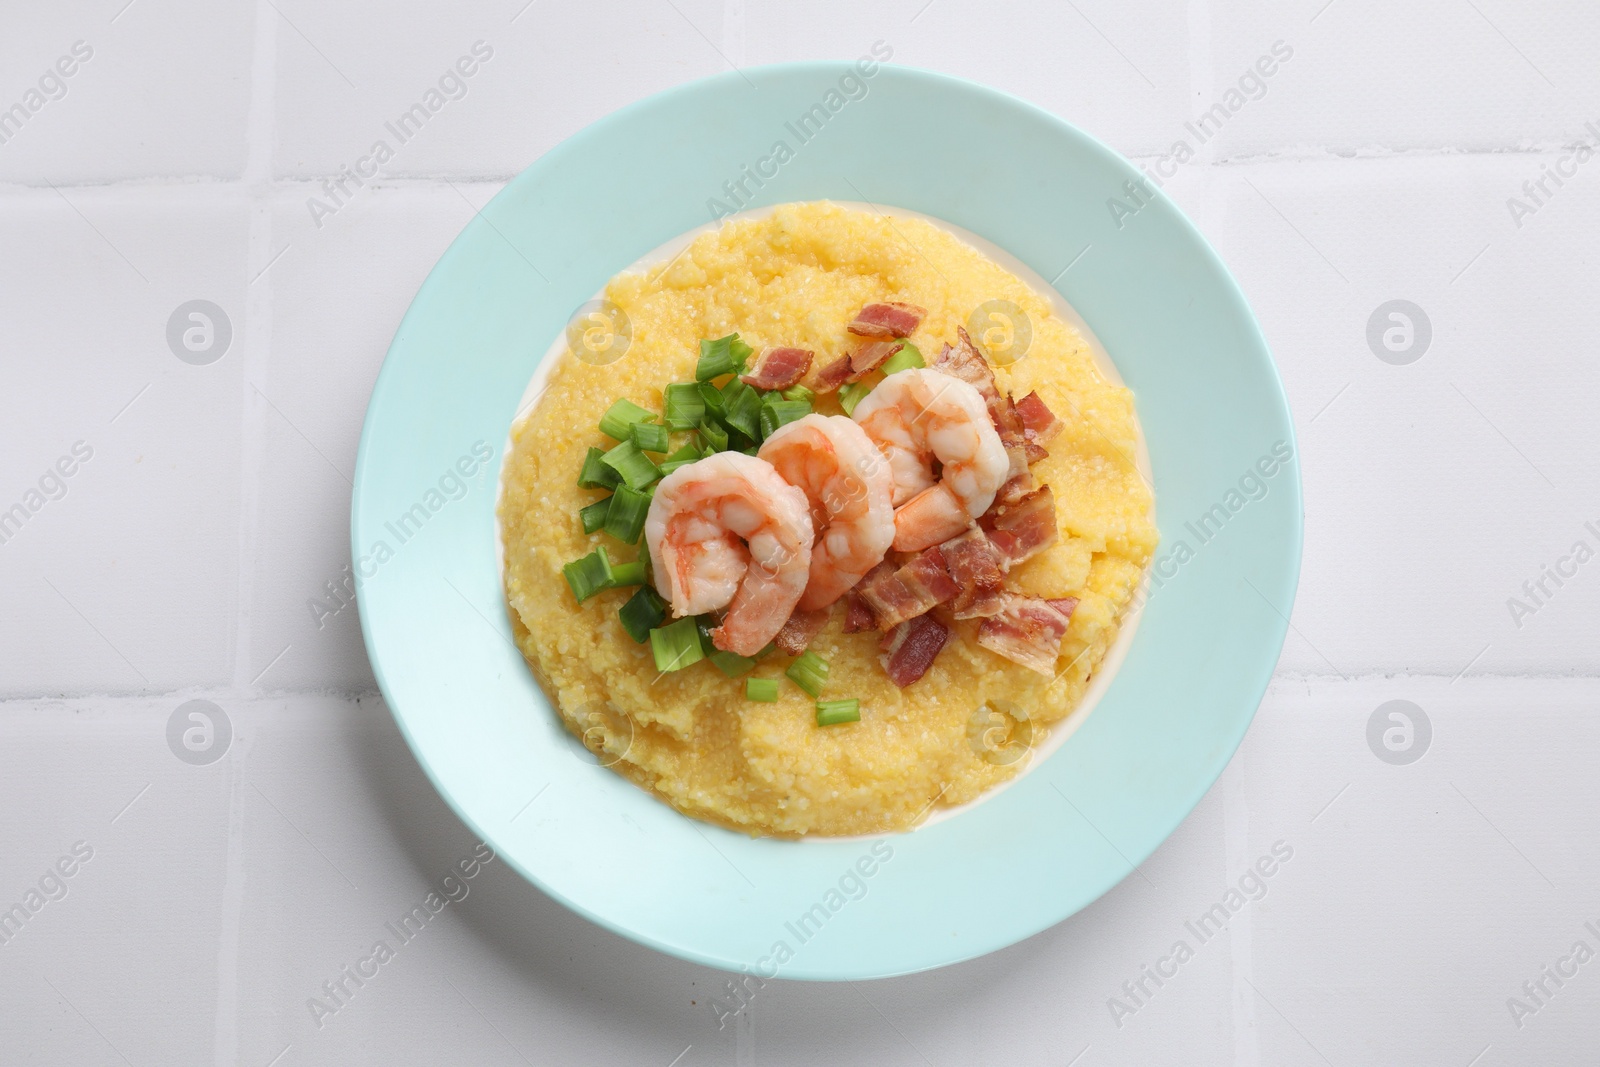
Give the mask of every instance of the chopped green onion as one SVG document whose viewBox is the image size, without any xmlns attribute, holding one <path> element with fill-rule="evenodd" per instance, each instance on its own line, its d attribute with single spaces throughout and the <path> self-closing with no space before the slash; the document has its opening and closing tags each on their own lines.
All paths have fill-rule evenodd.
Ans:
<svg viewBox="0 0 1600 1067">
<path fill-rule="evenodd" d="M 828 662 L 813 651 L 807 650 L 789 666 L 785 672 L 788 677 L 814 698 L 819 697 L 828 677 L 830 668 Z"/>
<path fill-rule="evenodd" d="M 626 484 L 635 489 L 642 489 L 660 476 L 660 471 L 652 461 L 642 453 L 636 444 L 630 440 L 625 441 L 603 454 L 603 462 L 618 473 Z"/>
<path fill-rule="evenodd" d="M 664 392 L 664 421 L 667 427 L 674 430 L 683 430 L 694 429 L 704 415 L 704 401 L 700 393 L 698 383 L 677 383 L 667 385 Z"/>
<path fill-rule="evenodd" d="M 711 637 L 711 631 L 716 621 L 714 616 L 707 614 L 695 616 L 696 630 L 702 651 L 708 658 L 718 650 Z"/>
<path fill-rule="evenodd" d="M 778 680 L 773 678 L 747 678 L 745 686 L 746 696 L 748 700 L 767 702 L 776 702 L 778 698 Z"/>
<path fill-rule="evenodd" d="M 628 544 L 637 544 L 651 503 L 651 496 L 627 485 L 620 485 L 611 499 L 604 525 L 605 532 Z"/>
<path fill-rule="evenodd" d="M 594 533 L 605 525 L 612 498 L 608 496 L 581 509 L 579 513 L 583 528 L 585 534 Z"/>
<path fill-rule="evenodd" d="M 722 419 L 725 414 L 725 406 L 724 393 L 715 386 L 708 383 L 699 383 L 696 388 L 701 398 L 704 411 L 701 423 Z"/>
<path fill-rule="evenodd" d="M 614 401 L 599 422 L 599 428 L 604 434 L 620 441 L 628 440 L 631 426 L 652 421 L 655 417 L 653 413 L 624 398 Z"/>
<path fill-rule="evenodd" d="M 663 672 L 675 671 L 688 666 L 704 658 L 694 618 L 682 618 L 664 627 L 649 630 L 649 637 L 656 667 Z"/>
<path fill-rule="evenodd" d="M 886 375 L 905 369 L 920 368 L 926 365 L 924 360 L 919 350 L 909 342 L 904 342 L 897 352 L 878 368 Z"/>
<path fill-rule="evenodd" d="M 820 727 L 830 726 L 860 721 L 859 699 L 852 698 L 847 700 L 817 701 L 816 723 Z"/>
<path fill-rule="evenodd" d="M 712 662 L 726 677 L 733 678 L 742 677 L 755 667 L 756 663 L 754 659 L 742 656 L 732 652 L 718 649 L 707 656 Z"/>
<path fill-rule="evenodd" d="M 707 454 L 728 450 L 729 444 L 728 432 L 708 418 L 698 427 L 698 432 L 707 449 Z"/>
<path fill-rule="evenodd" d="M 815 395 L 812 390 L 802 385 L 796 385 L 782 391 L 781 395 L 786 400 L 812 402 Z"/>
<path fill-rule="evenodd" d="M 839 401 L 846 415 L 852 415 L 855 408 L 859 401 L 871 391 L 874 385 L 866 382 L 858 382 L 845 385 L 838 391 Z"/>
<path fill-rule="evenodd" d="M 726 374 L 738 373 L 744 369 L 746 359 L 753 350 L 739 339 L 738 334 L 734 333 L 722 338 L 700 341 L 700 354 L 696 370 L 696 381 L 705 382 Z"/>
<path fill-rule="evenodd" d="M 760 440 L 760 415 L 762 404 L 762 393 L 734 377 L 724 391 L 725 413 L 723 420 L 731 429 L 737 429 L 753 442 Z"/>
<path fill-rule="evenodd" d="M 588 450 L 578 480 L 579 486 L 583 488 L 611 488 L 619 484 L 622 480 L 618 472 L 603 462 L 604 453 L 598 448 L 591 446 Z"/>
<path fill-rule="evenodd" d="M 654 423 L 635 423 L 628 429 L 629 439 L 643 451 L 666 453 L 669 447 L 669 432 L 666 426 Z"/>
<path fill-rule="evenodd" d="M 612 565 L 612 576 L 607 588 L 617 588 L 644 585 L 647 581 L 647 564 L 642 558 L 631 562 Z"/>
<path fill-rule="evenodd" d="M 649 631 L 659 625 L 667 618 L 667 606 L 665 601 L 651 586 L 645 585 L 639 588 L 618 612 L 619 619 L 625 631 L 638 643 L 644 643 L 649 640 Z"/>
<path fill-rule="evenodd" d="M 763 439 L 769 436 L 780 427 L 803 417 L 812 411 L 811 403 L 803 401 L 773 400 L 769 398 L 763 402 L 760 412 L 760 422 Z"/>
<path fill-rule="evenodd" d="M 700 451 L 692 444 L 688 444 L 667 456 L 658 466 L 664 476 L 671 473 L 680 467 L 695 462 L 702 457 Z"/>
<path fill-rule="evenodd" d="M 611 587 L 614 571 L 603 544 L 589 554 L 562 566 L 563 574 L 576 599 L 580 603 L 599 592 Z"/>
</svg>

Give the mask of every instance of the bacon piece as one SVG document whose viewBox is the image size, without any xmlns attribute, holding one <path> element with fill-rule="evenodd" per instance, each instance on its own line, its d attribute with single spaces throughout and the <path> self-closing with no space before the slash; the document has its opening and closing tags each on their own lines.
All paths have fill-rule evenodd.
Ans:
<svg viewBox="0 0 1600 1067">
<path fill-rule="evenodd" d="M 1025 471 L 1008 478 L 997 493 L 995 500 L 995 505 L 1008 505 L 1016 503 L 1030 493 L 1036 488 L 1036 484 L 1030 471 Z"/>
<path fill-rule="evenodd" d="M 801 380 L 810 368 L 814 355 L 811 350 L 792 347 L 768 347 L 761 352 L 753 370 L 740 376 L 743 382 L 754 387 L 770 391 L 790 388 Z"/>
<path fill-rule="evenodd" d="M 1021 419 L 1027 438 L 1042 445 L 1060 433 L 1064 425 L 1045 404 L 1035 390 L 1016 402 L 1017 413 Z"/>
<path fill-rule="evenodd" d="M 950 630 L 931 615 L 924 614 L 899 624 L 886 634 L 881 643 L 882 652 L 880 659 L 891 681 L 901 688 L 909 686 L 924 675 L 950 636 Z"/>
<path fill-rule="evenodd" d="M 861 310 L 847 328 L 851 333 L 861 336 L 884 338 L 905 338 L 913 334 L 927 313 L 925 309 L 908 303 L 889 302 L 869 304 Z"/>
<path fill-rule="evenodd" d="M 807 612 L 795 610 L 774 638 L 774 642 L 780 651 L 791 656 L 797 656 L 804 652 L 811 641 L 827 622 L 828 612 L 824 610 Z"/>
<path fill-rule="evenodd" d="M 846 611 L 843 632 L 848 634 L 862 632 L 876 629 L 876 620 L 871 609 L 857 593 L 851 592 L 844 597 Z"/>
<path fill-rule="evenodd" d="M 1053 606 L 1070 620 L 1070 618 L 1079 602 L 1079 598 L 1075 597 L 1066 597 L 1064 598 L 1047 598 L 1047 602 Z"/>
<path fill-rule="evenodd" d="M 997 401 L 999 397 L 992 368 L 973 343 L 964 328 L 957 327 L 958 343 L 955 347 L 947 343 L 932 365 L 934 369 L 965 381 L 974 386 L 987 401 Z"/>
<path fill-rule="evenodd" d="M 903 342 L 896 340 L 884 341 L 880 340 L 867 343 L 851 354 L 851 374 L 847 381 L 852 382 L 858 381 L 876 369 L 903 347 Z"/>
<path fill-rule="evenodd" d="M 1069 616 L 1045 598 L 1008 592 L 1002 594 L 1002 606 L 997 614 L 984 620 L 979 628 L 977 643 L 1027 668 L 1053 677 L 1061 643 L 1069 624 Z"/>
<path fill-rule="evenodd" d="M 818 394 L 834 393 L 840 386 L 852 380 L 853 369 L 851 355 L 845 355 L 829 363 L 818 370 L 811 388 Z"/>
<path fill-rule="evenodd" d="M 983 355 L 973 343 L 964 328 L 957 327 L 958 344 L 954 346 L 947 344 L 933 364 L 933 369 L 960 379 L 974 386 L 984 398 L 992 421 L 1006 450 L 1010 464 L 1008 477 L 1014 477 L 1026 471 L 1029 462 L 1023 423 L 1010 397 L 1001 395 L 996 385 L 993 370 Z"/>
<path fill-rule="evenodd" d="M 973 528 L 942 544 L 940 550 L 951 578 L 961 589 L 951 603 L 952 614 L 958 619 L 992 616 L 1001 609 L 1000 591 L 1005 576 L 1006 558 L 981 529 Z"/>
<path fill-rule="evenodd" d="M 996 506 L 980 520 L 980 524 L 1012 566 L 1034 556 L 1055 542 L 1058 536 L 1054 498 L 1051 488 L 1046 485 L 1024 496 L 1014 503 Z"/>
<path fill-rule="evenodd" d="M 947 570 L 938 545 L 929 548 L 898 568 L 886 561 L 863 578 L 856 588 L 862 598 L 872 611 L 880 628 L 889 629 L 909 619 L 922 615 L 936 605 L 949 601 L 961 591 Z"/>
</svg>

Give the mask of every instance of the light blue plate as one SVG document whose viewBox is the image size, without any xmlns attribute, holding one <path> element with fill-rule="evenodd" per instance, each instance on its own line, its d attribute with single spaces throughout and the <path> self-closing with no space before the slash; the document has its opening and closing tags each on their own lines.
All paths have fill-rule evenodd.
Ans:
<svg viewBox="0 0 1600 1067">
<path fill-rule="evenodd" d="M 1118 226 L 1108 205 L 1139 173 L 1111 150 L 1050 114 L 998 92 L 930 72 L 890 67 L 841 83 L 853 65 L 809 62 L 717 76 L 652 97 L 597 122 L 540 158 L 492 201 L 444 254 L 403 319 L 374 391 L 362 436 L 351 515 L 366 647 L 386 699 L 422 766 L 458 814 L 534 884 L 590 919 L 659 950 L 718 967 L 813 980 L 863 979 L 928 969 L 1002 948 L 1059 922 L 1098 898 L 1155 850 L 1218 777 L 1251 721 L 1280 652 L 1297 580 L 1301 546 L 1301 488 L 1294 448 L 1288 404 L 1260 330 L 1232 277 L 1191 223 L 1161 194 Z M 1057 284 L 1105 346 L 1136 396 L 1152 462 L 1162 543 L 1143 621 L 1107 694 L 1076 734 L 1014 786 L 946 821 L 879 841 L 758 841 L 690 820 L 578 753 L 512 644 L 495 557 L 494 503 L 502 441 L 536 365 L 573 312 L 619 270 L 668 240 L 707 221 L 712 197 L 732 208 L 823 198 L 900 206 L 944 219 L 993 241 Z M 744 204 L 730 203 L 723 186 L 770 156 L 781 139 L 794 153 Z M 828 121 L 802 145 L 791 126 L 820 103 Z"/>
</svg>

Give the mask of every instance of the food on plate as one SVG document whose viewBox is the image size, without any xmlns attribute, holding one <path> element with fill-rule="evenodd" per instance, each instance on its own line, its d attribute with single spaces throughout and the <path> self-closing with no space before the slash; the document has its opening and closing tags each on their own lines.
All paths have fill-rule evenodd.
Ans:
<svg viewBox="0 0 1600 1067">
<path fill-rule="evenodd" d="M 964 804 L 1024 769 L 1028 750 L 1077 705 L 1115 637 L 1156 544 L 1150 489 L 1137 468 L 1138 434 L 1131 394 L 1102 375 L 1085 340 L 1020 279 L 934 223 L 818 203 L 784 205 L 699 235 L 670 263 L 615 277 L 603 295 L 629 317 L 633 341 L 621 361 L 598 367 L 563 353 L 537 403 L 514 431 L 500 511 L 507 594 L 518 644 L 566 724 L 615 769 L 685 813 L 757 835 L 858 834 L 910 828 L 937 807 Z M 1030 343 L 1019 353 L 1001 324 L 981 311 L 999 306 L 1025 319 Z"/>
</svg>

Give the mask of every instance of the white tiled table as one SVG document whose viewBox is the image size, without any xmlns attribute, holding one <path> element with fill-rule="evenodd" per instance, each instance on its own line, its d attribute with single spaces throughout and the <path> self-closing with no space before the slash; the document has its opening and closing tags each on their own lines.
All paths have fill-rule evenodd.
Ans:
<svg viewBox="0 0 1600 1067">
<path fill-rule="evenodd" d="M 702 0 L 318 4 L 307 1 L 88 0 L 0 13 L 0 106 L 40 104 L 0 147 L 0 510 L 19 502 L 63 456 L 92 451 L 0 550 L 0 908 L 43 884 L 53 896 L 0 950 L 0 1064 L 674 1063 L 679 1064 L 1579 1064 L 1600 1063 L 1600 956 L 1557 984 L 1541 975 L 1581 941 L 1600 954 L 1599 562 L 1588 561 L 1517 620 L 1507 604 L 1581 540 L 1600 550 L 1599 388 L 1600 160 L 1572 165 L 1570 144 L 1600 140 L 1600 11 L 1581 3 L 1193 0 L 1187 3 L 1034 0 L 789 4 Z M 859 55 L 878 40 L 901 62 L 962 74 L 1034 100 L 1152 167 L 1184 140 L 1196 151 L 1165 184 L 1239 276 L 1271 341 L 1294 404 L 1307 490 L 1305 572 L 1279 674 L 1241 751 L 1210 795 L 1138 875 L 1065 924 L 983 960 L 901 980 L 838 986 L 774 983 L 721 1029 L 709 1005 L 725 979 L 601 932 L 493 864 L 334 1014 L 314 1021 L 307 1004 L 475 844 L 422 777 L 375 691 L 353 608 L 317 623 L 307 605 L 348 564 L 348 481 L 367 394 L 401 312 L 445 245 L 508 177 L 575 130 L 639 96 L 735 65 Z M 306 202 L 479 40 L 493 55 L 370 187 L 316 226 Z M 1124 994 L 1275 843 L 1294 851 L 1252 902 L 1161 986 Z M 225 707 L 235 734 L 224 760 L 197 768 L 173 758 L 164 731 L 175 706 L 199 696 Z M 164 339 L 169 314 L 192 298 L 221 305 L 235 332 L 226 358 L 204 367 L 175 360 Z M 1392 698 L 1425 708 L 1434 738 L 1421 762 L 1390 766 L 1368 750 L 1367 717 Z M 1367 347 L 1367 318 L 1391 298 L 1421 305 L 1434 335 L 1420 361 L 1391 366 Z M 1203 144 L 1188 130 L 1278 43 L 1291 53 Z M 1506 202 L 1557 165 L 1571 172 L 1518 221 Z"/>
</svg>

